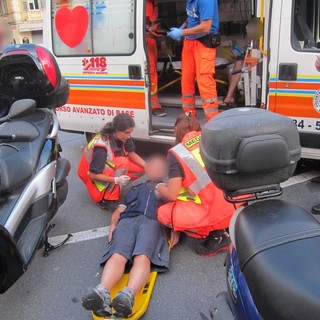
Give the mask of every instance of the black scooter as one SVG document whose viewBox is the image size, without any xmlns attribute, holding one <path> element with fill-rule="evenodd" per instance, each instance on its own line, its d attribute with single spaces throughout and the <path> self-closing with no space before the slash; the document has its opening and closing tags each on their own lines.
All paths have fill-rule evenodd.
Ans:
<svg viewBox="0 0 320 320">
<path fill-rule="evenodd" d="M 62 243 L 53 247 L 48 241 L 48 232 L 52 227 L 49 223 L 66 199 L 68 191 L 67 177 L 70 170 L 70 163 L 59 155 L 60 148 L 58 138 L 58 123 L 56 115 L 51 109 L 61 106 L 67 101 L 69 92 L 69 85 L 61 75 L 56 62 L 51 53 L 42 47 L 28 44 L 24 45 L 13 45 L 4 50 L 0 57 L 0 109 L 5 115 L 0 118 L 0 294 L 8 290 L 26 270 L 38 248 L 44 246 L 46 255 L 51 251 L 66 242 L 69 237 Z"/>
<path fill-rule="evenodd" d="M 222 113 L 204 125 L 201 142 L 201 153 L 210 177 L 219 188 L 223 190 L 228 201 L 242 204 L 235 212 L 229 227 L 232 243 L 226 262 L 226 292 L 222 292 L 214 299 L 210 309 L 209 318 L 203 316 L 203 319 L 218 320 L 257 320 L 261 319 L 280 320 L 308 320 L 320 318 L 320 223 L 309 213 L 298 206 L 279 199 L 268 199 L 282 194 L 280 183 L 287 180 L 294 172 L 301 153 L 298 130 L 292 120 L 281 115 L 255 108 L 237 108 Z"/>
</svg>

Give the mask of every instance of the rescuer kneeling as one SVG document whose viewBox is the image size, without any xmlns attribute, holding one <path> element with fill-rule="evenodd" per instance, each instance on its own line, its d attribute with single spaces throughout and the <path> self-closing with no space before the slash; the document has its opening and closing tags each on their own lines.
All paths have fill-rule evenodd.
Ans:
<svg viewBox="0 0 320 320">
<path fill-rule="evenodd" d="M 79 164 L 78 171 L 79 176 L 86 186 L 89 194 L 93 201 L 99 204 L 100 208 L 106 210 L 113 211 L 116 206 L 117 200 L 119 200 L 121 188 L 128 184 L 131 181 L 141 176 L 144 171 L 144 161 L 135 151 L 135 146 L 131 137 L 135 124 L 133 119 L 128 114 L 122 113 L 114 118 L 112 122 L 106 124 L 97 135 L 93 138 L 85 149 Z"/>
</svg>

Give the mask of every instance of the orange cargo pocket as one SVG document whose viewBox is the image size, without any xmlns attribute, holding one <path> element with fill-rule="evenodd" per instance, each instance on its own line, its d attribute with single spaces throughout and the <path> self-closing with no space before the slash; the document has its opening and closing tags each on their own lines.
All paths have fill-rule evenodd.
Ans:
<svg viewBox="0 0 320 320">
<path fill-rule="evenodd" d="M 200 70 L 200 74 L 214 74 L 215 72 L 215 53 L 207 52 L 203 52 L 202 54 L 201 52 Z"/>
</svg>

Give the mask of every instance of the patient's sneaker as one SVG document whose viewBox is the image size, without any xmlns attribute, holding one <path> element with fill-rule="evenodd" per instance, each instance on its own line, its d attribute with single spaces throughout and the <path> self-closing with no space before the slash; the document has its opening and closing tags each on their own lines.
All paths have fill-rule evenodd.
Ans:
<svg viewBox="0 0 320 320">
<path fill-rule="evenodd" d="M 85 309 L 93 312 L 96 316 L 101 317 L 110 317 L 112 314 L 110 304 L 111 303 L 110 296 L 109 292 L 100 284 L 99 285 L 92 289 L 85 295 L 82 298 L 82 305 Z"/>
<path fill-rule="evenodd" d="M 228 250 L 229 247 L 231 242 L 228 233 L 224 230 L 218 230 L 216 231 L 211 231 L 209 235 L 204 242 L 198 243 L 196 247 L 196 253 L 200 255 L 210 256 L 214 256 L 215 255 L 221 251 Z"/>
<path fill-rule="evenodd" d="M 134 303 L 134 295 L 131 289 L 127 287 L 124 288 L 124 289 L 117 293 L 117 294 L 113 300 L 111 305 L 115 312 L 114 315 L 117 317 L 128 318 L 132 313 L 132 311 Z"/>
</svg>

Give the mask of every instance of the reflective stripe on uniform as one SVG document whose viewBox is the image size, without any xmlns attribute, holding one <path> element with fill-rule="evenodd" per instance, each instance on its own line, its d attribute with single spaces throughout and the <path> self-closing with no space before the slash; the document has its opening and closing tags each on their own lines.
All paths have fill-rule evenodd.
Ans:
<svg viewBox="0 0 320 320">
<path fill-rule="evenodd" d="M 114 183 L 108 182 L 103 182 L 95 180 L 93 180 L 94 183 L 97 188 L 100 192 L 104 190 L 105 188 L 107 191 L 111 191 L 114 189 L 115 185 Z M 122 175 L 127 173 L 128 169 L 126 168 L 115 169 L 115 165 L 114 164 L 110 162 L 105 162 L 111 167 L 115 170 L 114 173 L 114 177 L 118 177 Z"/>
<path fill-rule="evenodd" d="M 159 105 L 160 104 L 159 101 L 154 101 L 152 102 L 151 103 L 151 107 L 154 107 Z"/>
<path fill-rule="evenodd" d="M 85 155 L 86 157 L 86 159 L 90 164 L 91 160 L 91 156 L 92 148 L 96 145 L 106 148 L 107 152 L 107 154 L 106 165 L 107 165 L 113 168 L 115 167 L 115 164 L 111 161 L 113 152 L 112 151 L 109 140 L 103 140 L 100 135 L 97 135 L 90 141 L 86 149 Z"/>
<path fill-rule="evenodd" d="M 107 158 L 105 162 L 105 171 L 107 167 L 107 166 L 115 170 L 116 165 L 111 161 L 113 152 L 112 151 L 109 140 L 103 140 L 100 135 L 101 134 L 98 134 L 90 141 L 85 151 L 85 156 L 88 163 L 92 162 L 91 161 L 92 148 L 95 146 L 100 146 L 106 148 L 107 152 Z M 111 192 L 114 188 L 115 185 L 111 183 L 104 183 L 100 181 L 94 180 L 92 181 L 100 192 L 104 190 L 110 191 Z"/>
<path fill-rule="evenodd" d="M 195 109 L 195 104 L 193 103 L 194 104 L 189 104 L 183 103 L 182 106 L 182 108 L 186 108 Z"/>
<path fill-rule="evenodd" d="M 196 179 L 188 188 L 192 193 L 196 195 L 211 182 L 211 180 L 207 173 L 204 169 L 202 165 L 190 151 L 185 147 L 181 144 L 179 144 L 172 148 L 180 157 L 193 173 L 195 175 Z"/>
<path fill-rule="evenodd" d="M 198 148 L 192 151 L 191 152 L 194 157 L 202 167 L 203 169 L 205 166 L 205 165 L 202 158 L 201 157 L 200 153 L 200 149 Z"/>
<path fill-rule="evenodd" d="M 209 108 L 204 108 L 204 112 L 207 114 L 208 113 L 212 113 L 220 111 L 219 110 L 218 105 L 217 107 Z"/>
<path fill-rule="evenodd" d="M 106 161 L 106 164 L 113 169 L 115 169 L 116 165 L 110 161 Z"/>
<path fill-rule="evenodd" d="M 190 190 L 196 194 L 199 194 L 200 191 L 210 183 L 211 183 L 211 180 L 207 173 L 204 171 L 203 170 L 203 174 L 194 181 L 189 187 Z"/>
<path fill-rule="evenodd" d="M 114 187 L 114 184 L 110 183 L 104 183 L 100 181 L 94 180 L 93 181 L 98 190 L 101 192 L 106 189 L 108 190 L 106 191 L 112 191 Z"/>
<path fill-rule="evenodd" d="M 197 195 L 192 195 L 183 187 L 181 187 L 179 195 L 177 199 L 183 201 L 192 201 L 196 203 L 197 204 L 201 204 L 201 200 L 199 196 Z"/>
<path fill-rule="evenodd" d="M 195 98 L 195 94 L 186 94 L 182 95 L 182 98 L 187 99 Z"/>
<path fill-rule="evenodd" d="M 217 102 L 217 98 L 208 98 L 206 99 L 202 99 L 202 103 L 211 103 L 209 104 L 216 102 Z"/>
</svg>

